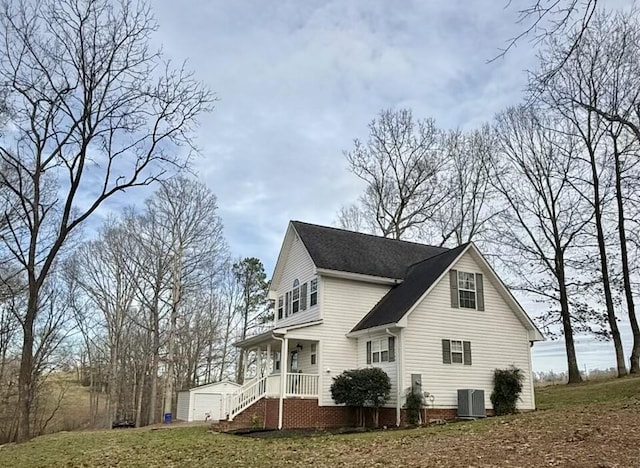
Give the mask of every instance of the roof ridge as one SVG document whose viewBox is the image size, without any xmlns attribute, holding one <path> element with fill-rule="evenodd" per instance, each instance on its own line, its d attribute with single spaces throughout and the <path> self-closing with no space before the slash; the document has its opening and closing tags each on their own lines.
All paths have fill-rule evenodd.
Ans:
<svg viewBox="0 0 640 468">
<path fill-rule="evenodd" d="M 448 249 L 444 251 L 431 256 L 424 259 L 411 264 L 407 266 L 407 272 L 419 264 L 426 261 L 434 259 L 434 258 L 444 254 L 451 253 L 451 252 L 461 248 L 464 247 L 468 246 L 471 242 L 467 242 L 465 243 L 460 245 L 453 248 L 445 248 Z"/>
<path fill-rule="evenodd" d="M 437 246 L 429 244 L 386 237 L 378 235 L 356 231 L 351 230 L 342 228 L 338 228 L 333 226 L 328 226 L 311 223 L 295 220 L 291 220 L 292 223 L 296 223 L 311 226 L 338 231 L 370 237 L 396 242 L 442 249 L 446 249 L 444 251 L 439 253 L 445 253 L 450 250 L 453 250 L 445 247 Z"/>
</svg>

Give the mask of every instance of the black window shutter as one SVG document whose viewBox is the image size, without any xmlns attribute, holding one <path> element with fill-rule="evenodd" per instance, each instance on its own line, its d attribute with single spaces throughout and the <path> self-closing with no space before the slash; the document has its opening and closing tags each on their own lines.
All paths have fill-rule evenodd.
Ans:
<svg viewBox="0 0 640 468">
<path fill-rule="evenodd" d="M 390 335 L 388 339 L 389 357 L 389 362 L 394 362 L 395 360 L 395 337 L 391 336 Z"/>
<path fill-rule="evenodd" d="M 371 353 L 372 347 L 372 343 L 371 341 L 367 341 L 366 346 L 367 360 L 367 364 L 371 364 L 372 358 L 372 351 Z"/>
<path fill-rule="evenodd" d="M 449 273 L 450 281 L 451 303 L 451 308 L 459 308 L 458 280 L 457 270 L 450 270 L 450 275 Z"/>
<path fill-rule="evenodd" d="M 483 275 L 478 273 L 475 274 L 477 305 L 477 310 L 481 311 L 485 311 L 484 302 L 483 279 Z"/>
<path fill-rule="evenodd" d="M 305 283 L 301 285 L 300 292 L 300 309 L 302 310 L 306 310 L 307 306 L 307 284 L 305 281 Z"/>
<path fill-rule="evenodd" d="M 471 365 L 472 363 L 471 350 L 471 345 L 469 341 L 463 341 L 463 361 L 464 365 Z"/>
<path fill-rule="evenodd" d="M 442 349 L 443 363 L 446 364 L 451 364 L 451 353 L 450 340 L 447 340 L 443 339 L 442 342 Z"/>
</svg>

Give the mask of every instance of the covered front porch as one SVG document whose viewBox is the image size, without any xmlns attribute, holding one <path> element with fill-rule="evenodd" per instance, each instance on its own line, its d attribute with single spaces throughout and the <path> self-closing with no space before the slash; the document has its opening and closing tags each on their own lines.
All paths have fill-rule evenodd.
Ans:
<svg viewBox="0 0 640 468">
<path fill-rule="evenodd" d="M 297 398 L 317 399 L 319 394 L 319 383 L 318 362 L 320 341 L 316 340 L 290 338 L 285 335 L 279 336 L 271 331 L 250 338 L 235 344 L 241 349 L 243 385 L 236 394 L 230 396 L 230 400 L 227 407 L 230 420 L 262 398 L 275 398 L 280 399 L 279 411 L 281 420 L 282 406 L 282 399 Z"/>
</svg>

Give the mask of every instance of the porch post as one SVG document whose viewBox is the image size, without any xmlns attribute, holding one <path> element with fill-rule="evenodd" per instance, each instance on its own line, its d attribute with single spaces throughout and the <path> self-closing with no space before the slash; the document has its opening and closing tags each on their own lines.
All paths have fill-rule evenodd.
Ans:
<svg viewBox="0 0 640 468">
<path fill-rule="evenodd" d="M 263 376 L 262 367 L 262 350 L 260 345 L 258 345 L 257 350 L 257 359 L 256 366 L 257 364 L 256 374 L 256 378 L 259 379 Z"/>
<path fill-rule="evenodd" d="M 265 372 L 266 376 L 271 374 L 273 370 L 271 366 L 272 364 L 271 348 L 271 344 L 270 341 L 267 345 L 266 352 L 266 359 Z"/>
<path fill-rule="evenodd" d="M 279 414 L 278 429 L 282 429 L 283 423 L 283 412 L 284 398 L 286 390 L 287 377 L 288 371 L 288 337 L 283 339 L 281 354 L 281 382 L 280 389 L 279 410 Z"/>
<path fill-rule="evenodd" d="M 244 351 L 243 349 L 244 354 L 243 365 L 243 382 L 245 381 L 247 377 L 248 361 L 249 353 L 249 349 L 245 349 Z"/>
</svg>

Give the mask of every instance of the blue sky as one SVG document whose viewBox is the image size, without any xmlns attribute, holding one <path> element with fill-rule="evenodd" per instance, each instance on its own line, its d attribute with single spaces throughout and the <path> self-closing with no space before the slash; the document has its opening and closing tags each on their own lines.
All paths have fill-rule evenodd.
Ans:
<svg viewBox="0 0 640 468">
<path fill-rule="evenodd" d="M 522 99 L 527 69 L 535 69 L 535 49 L 526 39 L 502 59 L 487 63 L 523 27 L 517 24 L 517 10 L 506 1 L 412 1 L 394 2 L 377 0 L 315 1 L 281 0 L 277 2 L 254 1 L 153 0 L 151 4 L 161 28 L 156 37 L 167 57 L 177 61 L 188 60 L 187 65 L 215 91 L 219 100 L 214 111 L 202 119 L 197 141 L 203 155 L 194 163 L 194 172 L 217 194 L 228 241 L 234 256 L 257 256 L 271 272 L 289 219 L 296 219 L 319 224 L 333 224 L 340 206 L 355 200 L 363 188 L 360 181 L 348 172 L 343 154 L 357 137 L 366 138 L 368 123 L 381 109 L 411 107 L 416 117 L 433 117 L 441 128 L 473 128 L 491 119 L 496 112 Z M 578 339 L 580 366 L 605 368 L 614 365 L 611 344 Z M 565 366 L 561 342 L 548 342 L 534 347 L 534 370 L 563 370 Z"/>
</svg>

